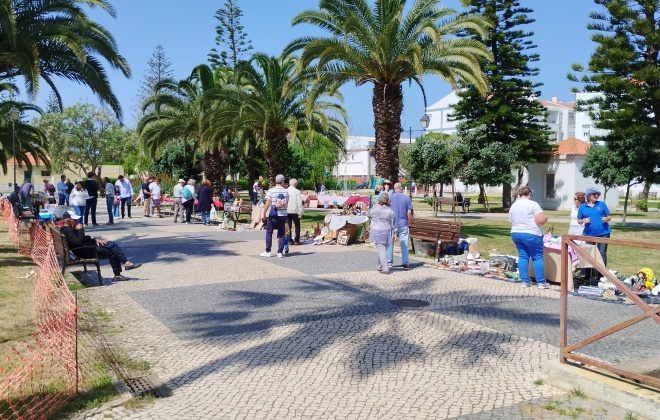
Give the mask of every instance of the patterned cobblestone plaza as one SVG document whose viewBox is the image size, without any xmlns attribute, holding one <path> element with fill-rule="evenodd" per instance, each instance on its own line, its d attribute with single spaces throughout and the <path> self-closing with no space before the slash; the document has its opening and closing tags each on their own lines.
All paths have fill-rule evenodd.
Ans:
<svg viewBox="0 0 660 420">
<path fill-rule="evenodd" d="M 88 233 L 120 242 L 131 260 L 145 265 L 126 274 L 140 279 L 88 290 L 91 301 L 112 315 L 112 323 L 123 328 L 107 339 L 122 346 L 131 358 L 149 362 L 153 371 L 171 390 L 173 395 L 131 410 L 123 406 L 93 410 L 77 418 L 114 419 L 432 419 L 567 418 L 547 408 L 548 402 L 560 400 L 575 404 L 567 393 L 546 384 L 538 384 L 544 364 L 558 358 L 559 294 L 557 286 L 550 290 L 522 289 L 519 284 L 426 268 L 421 260 L 412 260 L 413 271 L 395 270 L 389 277 L 376 273 L 376 251 L 370 246 L 295 246 L 285 258 L 262 258 L 264 232 L 227 232 L 211 226 L 174 224 L 169 220 L 139 220 L 124 221 L 110 229 L 98 228 Z M 635 307 L 569 297 L 571 343 L 639 312 Z M 586 353 L 608 360 L 631 361 L 631 348 L 660 348 L 660 334 L 645 334 L 649 319 L 626 332 L 588 347 Z M 624 418 L 626 411 L 589 398 L 580 401 L 580 418 Z M 405 309 L 390 305 L 392 299 L 419 299 L 429 302 L 428 307 Z M 101 270 L 107 278 L 111 268 L 105 264 Z"/>
</svg>

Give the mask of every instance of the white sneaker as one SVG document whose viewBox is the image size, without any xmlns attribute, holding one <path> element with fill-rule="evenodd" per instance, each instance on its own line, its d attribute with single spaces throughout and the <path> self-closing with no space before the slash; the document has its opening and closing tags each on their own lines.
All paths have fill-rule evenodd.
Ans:
<svg viewBox="0 0 660 420">
<path fill-rule="evenodd" d="M 278 253 L 277 256 L 277 258 L 283 258 L 283 254 L 282 253 Z"/>
<path fill-rule="evenodd" d="M 529 288 L 529 282 L 522 282 L 521 287 L 524 288 Z"/>
<path fill-rule="evenodd" d="M 269 252 L 262 252 L 260 255 L 260 256 L 265 257 L 271 257 L 271 253 Z"/>
<path fill-rule="evenodd" d="M 546 282 L 542 283 L 539 283 L 537 287 L 539 288 L 537 289 L 549 289 L 550 287 L 550 285 Z"/>
</svg>

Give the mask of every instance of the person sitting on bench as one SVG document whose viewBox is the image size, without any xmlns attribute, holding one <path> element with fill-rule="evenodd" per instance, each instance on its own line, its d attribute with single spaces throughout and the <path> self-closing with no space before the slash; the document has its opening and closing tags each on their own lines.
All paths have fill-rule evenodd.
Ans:
<svg viewBox="0 0 660 420">
<path fill-rule="evenodd" d="M 465 201 L 461 193 L 457 191 L 455 199 L 456 204 L 460 205 L 462 208 L 462 213 L 464 213 L 466 212 L 466 208 Z"/>
<path fill-rule="evenodd" d="M 129 280 L 131 279 L 122 275 L 121 263 L 124 263 L 125 270 L 130 270 L 138 268 L 143 264 L 134 263 L 128 260 L 120 246 L 116 242 L 92 238 L 84 233 L 83 229 L 76 220 L 72 219 L 69 212 L 65 212 L 62 217 L 63 225 L 60 232 L 66 239 L 73 254 L 80 258 L 94 258 L 89 249 L 76 249 L 82 247 L 88 247 L 95 246 L 99 259 L 109 259 L 113 270 L 114 276 L 113 281 L 120 281 Z"/>
</svg>

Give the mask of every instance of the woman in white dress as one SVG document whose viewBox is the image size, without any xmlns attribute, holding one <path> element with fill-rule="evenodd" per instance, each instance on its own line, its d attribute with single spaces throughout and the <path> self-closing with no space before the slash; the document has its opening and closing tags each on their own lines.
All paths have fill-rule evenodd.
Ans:
<svg viewBox="0 0 660 420">
<path fill-rule="evenodd" d="M 576 192 L 574 195 L 574 200 L 570 215 L 570 222 L 568 234 L 575 235 L 583 235 L 584 225 L 578 223 L 578 219 L 577 219 L 579 207 L 585 202 L 585 192 Z"/>
</svg>

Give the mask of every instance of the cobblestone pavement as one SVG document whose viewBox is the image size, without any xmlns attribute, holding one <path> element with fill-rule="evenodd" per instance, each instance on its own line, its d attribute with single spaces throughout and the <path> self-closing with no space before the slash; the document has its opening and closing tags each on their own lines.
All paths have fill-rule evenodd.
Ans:
<svg viewBox="0 0 660 420">
<path fill-rule="evenodd" d="M 122 325 L 121 332 L 108 338 L 125 349 L 131 358 L 150 362 L 153 371 L 172 391 L 173 395 L 135 409 L 120 407 L 90 411 L 77 417 L 88 419 L 429 419 L 567 418 L 624 418 L 626 412 L 595 400 L 574 398 L 561 390 L 536 382 L 546 361 L 557 359 L 559 293 L 555 290 L 521 289 L 518 284 L 431 269 L 416 260 L 413 271 L 396 270 L 390 277 L 375 272 L 376 252 L 366 245 L 348 247 L 311 245 L 292 247 L 289 255 L 282 259 L 258 257 L 263 248 L 264 232 L 227 232 L 214 227 L 174 224 L 168 219 L 131 219 L 110 229 L 96 228 L 88 233 L 119 241 L 132 261 L 144 263 L 143 268 L 125 273 L 140 279 L 89 289 L 89 298 L 112 315 L 113 323 Z M 635 312 L 634 308 L 571 297 L 571 342 Z M 658 349 L 660 337 L 636 333 L 638 342 L 615 337 L 584 352 L 606 359 L 630 360 L 635 355 L 627 349 Z M 401 298 L 427 300 L 430 305 L 420 309 L 399 309 L 388 301 Z M 108 277 L 111 268 L 104 264 L 102 271 Z"/>
</svg>

